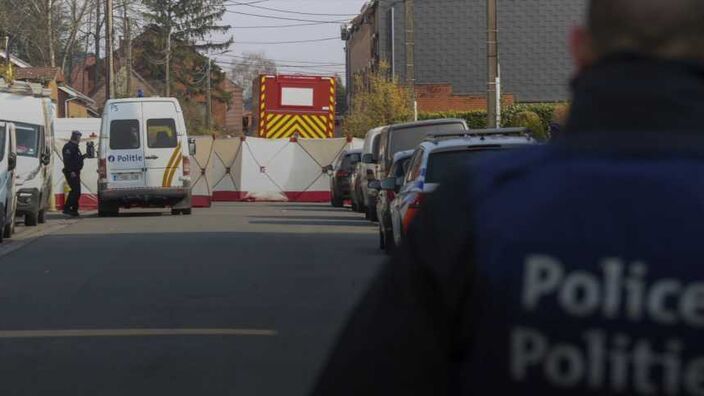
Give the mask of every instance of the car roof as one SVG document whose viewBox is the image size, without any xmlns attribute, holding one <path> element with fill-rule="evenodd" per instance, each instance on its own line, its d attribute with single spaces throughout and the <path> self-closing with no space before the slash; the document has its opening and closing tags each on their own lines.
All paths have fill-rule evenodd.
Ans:
<svg viewBox="0 0 704 396">
<path fill-rule="evenodd" d="M 349 150 L 345 150 L 342 155 L 344 156 L 354 154 L 360 154 L 362 153 L 362 149 L 351 149 Z"/>
<path fill-rule="evenodd" d="M 387 126 L 381 126 L 372 129 L 368 131 L 365 137 L 376 135 L 380 134 Z"/>
<path fill-rule="evenodd" d="M 446 118 L 444 119 L 437 119 L 420 121 L 405 123 L 397 124 L 389 126 L 389 130 L 394 130 L 426 126 L 444 125 L 461 123 L 466 125 L 466 121 L 464 119 L 450 118 Z"/>
<path fill-rule="evenodd" d="M 112 104 L 119 103 L 142 102 L 167 102 L 178 103 L 178 100 L 176 98 L 168 97 L 135 97 L 133 98 L 111 99 L 106 103 Z"/>
<path fill-rule="evenodd" d="M 478 147 L 495 145 L 506 146 L 531 145 L 538 144 L 533 138 L 527 135 L 514 135 L 488 134 L 486 135 L 479 134 L 475 135 L 469 135 L 460 137 L 444 138 L 445 139 L 430 138 L 419 145 L 429 152 L 438 151 L 442 151 L 454 148 L 469 147 L 476 146 Z"/>
<path fill-rule="evenodd" d="M 395 163 L 408 158 L 412 157 L 415 151 L 416 150 L 404 150 L 406 151 L 402 151 L 395 154 L 393 159 L 393 163 Z"/>
</svg>

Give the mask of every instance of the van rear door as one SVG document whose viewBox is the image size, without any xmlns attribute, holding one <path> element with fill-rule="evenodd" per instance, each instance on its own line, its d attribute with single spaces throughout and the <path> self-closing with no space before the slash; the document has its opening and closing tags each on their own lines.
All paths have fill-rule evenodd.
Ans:
<svg viewBox="0 0 704 396">
<path fill-rule="evenodd" d="M 142 108 L 141 103 L 127 102 L 110 104 L 110 118 L 108 146 L 106 161 L 108 184 L 108 189 L 129 189 L 145 187 L 145 169 L 144 142 L 142 136 Z"/>
<path fill-rule="evenodd" d="M 161 187 L 166 188 L 183 186 L 180 179 L 182 175 L 180 171 L 183 159 L 182 150 L 182 140 L 179 136 L 179 115 L 175 103 L 167 101 L 143 102 L 143 113 L 146 166 L 146 182 L 148 187 Z"/>
</svg>

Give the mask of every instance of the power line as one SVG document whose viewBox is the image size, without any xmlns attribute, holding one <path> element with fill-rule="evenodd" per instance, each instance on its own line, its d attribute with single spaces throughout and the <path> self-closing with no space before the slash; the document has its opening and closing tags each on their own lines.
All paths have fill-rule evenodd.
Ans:
<svg viewBox="0 0 704 396">
<path fill-rule="evenodd" d="M 325 41 L 340 40 L 340 37 L 330 37 L 326 38 L 306 40 L 282 41 L 274 42 L 256 42 L 252 41 L 248 42 L 244 41 L 235 41 L 234 45 L 235 44 L 240 44 L 263 45 L 272 45 L 287 44 L 310 43 L 321 42 Z"/>
<path fill-rule="evenodd" d="M 261 18 L 265 18 L 272 19 L 293 21 L 302 22 L 313 22 L 323 24 L 339 24 L 346 23 L 346 20 L 330 20 L 326 21 L 306 19 L 293 18 L 272 16 L 273 15 L 265 15 L 248 13 L 237 11 L 230 10 L 226 10 L 227 13 L 242 15 Z"/>
<path fill-rule="evenodd" d="M 253 26 L 234 26 L 230 28 L 235 29 L 255 29 L 284 28 L 288 28 L 308 26 L 316 26 L 320 25 L 327 24 L 327 22 L 312 22 L 310 23 L 293 24 L 277 25 Z"/>
<path fill-rule="evenodd" d="M 325 64 L 325 65 L 329 64 L 333 64 L 336 66 L 344 66 L 346 63 L 338 63 L 334 61 L 305 61 L 293 60 L 275 59 L 271 59 L 267 58 L 267 60 L 274 62 L 289 63 L 301 64 L 320 65 Z M 243 60 L 248 60 L 249 58 L 245 56 L 237 55 L 223 54 L 218 56 L 240 59 Z"/>
<path fill-rule="evenodd" d="M 330 16 L 353 17 L 358 14 L 342 14 L 320 13 L 301 12 L 299 11 L 287 10 L 269 7 L 259 6 L 253 4 L 255 3 L 245 3 L 234 1 L 229 1 L 230 4 L 247 6 L 253 8 L 276 12 L 294 14 L 298 15 L 319 16 Z"/>
</svg>

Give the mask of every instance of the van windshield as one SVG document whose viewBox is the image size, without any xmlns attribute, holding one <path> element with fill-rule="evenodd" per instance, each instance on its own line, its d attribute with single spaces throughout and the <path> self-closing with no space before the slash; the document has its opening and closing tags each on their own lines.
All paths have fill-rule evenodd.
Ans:
<svg viewBox="0 0 704 396">
<path fill-rule="evenodd" d="M 420 126 L 410 127 L 392 130 L 390 140 L 391 157 L 398 152 L 408 150 L 415 149 L 427 136 L 440 133 L 452 133 L 461 132 L 466 130 L 464 124 L 460 123 L 451 123 L 449 124 L 426 125 Z"/>
<path fill-rule="evenodd" d="M 17 144 L 17 155 L 27 157 L 38 157 L 39 149 L 39 144 L 40 126 L 21 123 L 15 123 Z"/>
</svg>

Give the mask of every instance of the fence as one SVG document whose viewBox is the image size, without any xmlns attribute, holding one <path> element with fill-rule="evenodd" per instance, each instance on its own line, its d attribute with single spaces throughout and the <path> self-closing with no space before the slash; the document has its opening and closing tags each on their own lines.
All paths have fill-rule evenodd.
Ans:
<svg viewBox="0 0 704 396">
<path fill-rule="evenodd" d="M 193 207 L 210 207 L 212 202 L 257 201 L 324 202 L 330 201 L 330 176 L 322 169 L 331 164 L 347 149 L 361 148 L 363 141 L 359 139 L 266 139 L 249 137 L 221 139 L 198 137 L 196 154 L 191 158 L 191 167 Z M 82 208 L 97 208 L 97 159 L 87 159 L 82 175 L 83 191 L 81 202 Z M 56 157 L 54 168 L 54 190 L 58 207 L 62 206 L 67 188 L 62 172 L 61 149 L 69 137 L 57 136 L 55 151 Z"/>
</svg>

